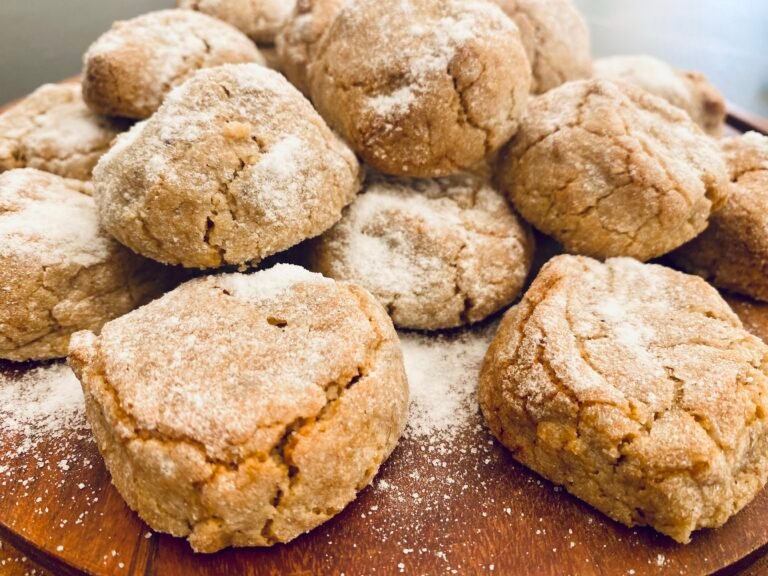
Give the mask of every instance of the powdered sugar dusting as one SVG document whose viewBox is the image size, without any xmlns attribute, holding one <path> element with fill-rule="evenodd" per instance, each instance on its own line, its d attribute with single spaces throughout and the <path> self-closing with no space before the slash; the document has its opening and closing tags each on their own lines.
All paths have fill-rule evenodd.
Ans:
<svg viewBox="0 0 768 576">
<path fill-rule="evenodd" d="M 220 287 L 230 292 L 232 296 L 249 301 L 262 301 L 271 300 L 291 290 L 296 283 L 303 282 L 319 282 L 327 284 L 333 282 L 318 274 L 312 273 L 299 266 L 283 264 L 278 264 L 272 268 L 251 274 L 242 274 L 238 273 L 219 276 L 217 282 Z"/>
</svg>

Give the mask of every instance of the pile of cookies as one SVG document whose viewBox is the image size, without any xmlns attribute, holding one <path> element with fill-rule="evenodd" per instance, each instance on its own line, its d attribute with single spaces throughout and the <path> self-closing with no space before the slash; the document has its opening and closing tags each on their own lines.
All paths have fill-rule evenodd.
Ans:
<svg viewBox="0 0 768 576">
<path fill-rule="evenodd" d="M 559 243 L 565 253 L 547 261 L 517 305 L 506 311 L 479 378 L 479 404 L 492 432 L 516 459 L 626 525 L 647 525 L 684 543 L 695 529 L 719 526 L 753 499 L 768 479 L 768 347 L 746 330 L 713 286 L 768 300 L 768 138 L 754 133 L 722 140 L 724 100 L 705 78 L 641 55 L 591 61 L 588 28 L 570 0 L 179 0 L 179 7 L 116 23 L 85 52 L 81 84 L 46 85 L 0 116 L 0 357 L 14 362 L 67 357 L 83 385 L 89 422 L 118 491 L 153 529 L 187 538 L 197 552 L 287 542 L 339 513 L 371 480 L 399 441 L 408 415 L 408 388 L 396 328 L 434 331 L 464 327 L 489 319 L 518 300 L 534 264 L 535 240 Z M 659 258 L 694 275 L 646 261 Z"/>
</svg>

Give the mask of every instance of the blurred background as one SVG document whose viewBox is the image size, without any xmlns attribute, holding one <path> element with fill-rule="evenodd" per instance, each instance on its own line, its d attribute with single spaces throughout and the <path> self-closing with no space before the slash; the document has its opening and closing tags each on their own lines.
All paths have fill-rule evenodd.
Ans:
<svg viewBox="0 0 768 576">
<path fill-rule="evenodd" d="M 594 56 L 636 53 L 645 53 L 660 57 L 679 67 L 705 72 L 732 103 L 768 118 L 768 0 L 574 0 L 591 25 Z M 173 0 L 0 0 L 0 104 L 27 94 L 42 83 L 64 79 L 79 73 L 82 52 L 115 20 L 132 17 L 147 11 L 174 6 Z"/>
</svg>

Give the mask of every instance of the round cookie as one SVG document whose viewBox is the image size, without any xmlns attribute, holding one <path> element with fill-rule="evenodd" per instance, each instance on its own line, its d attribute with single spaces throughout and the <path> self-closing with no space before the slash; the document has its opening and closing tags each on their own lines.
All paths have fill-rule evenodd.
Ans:
<svg viewBox="0 0 768 576">
<path fill-rule="evenodd" d="M 330 125 L 342 134 L 365 162 L 384 173 L 420 177 L 444 176 L 478 167 L 515 133 L 529 93 L 531 72 L 516 26 L 498 7 L 484 0 L 405 0 L 395 3 L 372 0 L 358 0 L 343 7 L 323 37 L 309 66 L 310 91 L 314 103 Z"/>
<path fill-rule="evenodd" d="M 710 214 L 724 205 L 731 188 L 725 164 L 715 142 L 706 137 L 685 113 L 659 98 L 631 85 L 594 79 L 568 83 L 534 99 L 527 112 L 518 134 L 500 160 L 499 179 L 521 215 L 541 231 L 554 237 L 570 252 L 597 257 L 628 256 L 646 260 L 663 255 L 695 237 L 705 229 Z"/>
<path fill-rule="evenodd" d="M 148 118 L 156 111 L 169 91 L 182 83 L 200 69 L 231 63 L 264 63 L 262 56 L 250 39 L 233 27 L 219 20 L 193 11 L 172 9 L 151 12 L 130 20 L 115 22 L 111 29 L 92 44 L 84 56 L 83 85 L 83 98 L 89 107 L 100 114 L 138 119 Z"/>
<path fill-rule="evenodd" d="M 346 211 L 341 221 L 311 244 L 310 267 L 328 277 L 355 282 L 366 288 L 383 304 L 398 327 L 428 330 L 452 328 L 482 320 L 512 302 L 520 292 L 532 264 L 534 241 L 529 229 L 511 210 L 502 195 L 479 179 L 468 176 L 457 176 L 434 180 L 410 180 L 373 176 L 366 184 L 362 193 Z"/>
<path fill-rule="evenodd" d="M 210 553 L 228 546 L 266 546 L 289 541 L 336 515 L 368 484 L 394 448 L 405 426 L 409 393 L 398 338 L 384 309 L 364 290 L 352 284 L 338 283 L 294 266 L 282 265 L 250 275 L 235 274 L 205 277 L 188 282 L 162 298 L 106 325 L 99 337 L 83 331 L 73 339 L 68 360 L 83 384 L 88 419 L 116 487 L 129 504 L 154 530 L 188 538 L 193 550 Z"/>
<path fill-rule="evenodd" d="M 292 16 L 276 37 L 275 42 L 280 65 L 280 69 L 293 84 L 306 95 L 309 95 L 308 67 L 309 63 L 314 57 L 317 50 L 317 46 L 323 34 L 333 21 L 346 0 L 297 0 L 295 10 Z"/>
<path fill-rule="evenodd" d="M 648 525 L 684 544 L 698 528 L 719 527 L 751 501 L 764 487 L 768 473 L 768 346 L 748 333 L 720 295 L 700 278 L 627 258 L 610 259 L 604 264 L 586 257 L 558 256 L 546 264 L 519 305 L 508 311 L 486 356 L 479 383 L 479 401 L 492 433 L 510 450 L 514 458 L 620 522 L 630 526 Z"/>
<path fill-rule="evenodd" d="M 127 127 L 123 123 L 98 116 L 83 103 L 80 83 L 44 85 L 0 115 L 0 172 L 16 168 L 35 168 L 69 178 L 89 180 L 93 168 L 101 155 L 107 151 L 116 135 Z"/>
<path fill-rule="evenodd" d="M 594 76 L 608 80 L 628 82 L 641 88 L 666 100 L 671 104 L 685 110 L 691 118 L 706 132 L 712 136 L 718 136 L 722 134 L 725 125 L 726 107 L 725 100 L 716 87 L 709 83 L 705 76 L 701 73 L 678 70 L 661 60 L 645 55 L 635 56 L 616 56 L 599 59 L 594 62 Z"/>
<path fill-rule="evenodd" d="M 279 74 L 259 65 L 231 65 L 202 70 L 170 94 L 156 114 L 120 137 L 111 151 L 101 159 L 93 176 L 100 216 L 108 231 L 134 251 L 161 262 L 201 268 L 252 264 L 325 231 L 341 218 L 341 209 L 353 200 L 359 188 L 360 167 L 353 153 L 333 134 L 306 99 Z"/>
<path fill-rule="evenodd" d="M 269 44 L 273 43 L 276 35 L 288 21 L 296 4 L 296 0 L 177 0 L 178 8 L 195 10 L 228 23 L 247 35 L 255 42 Z"/>
<path fill-rule="evenodd" d="M 0 174 L 0 358 L 15 361 L 38 360 L 65 357 L 71 333 L 85 329 L 98 331 L 105 322 L 121 315 L 161 293 L 169 282 L 169 275 L 162 267 L 137 256 L 117 243 L 100 230 L 95 206 L 87 183 L 28 168 L 11 170 Z"/>
<path fill-rule="evenodd" d="M 716 286 L 761 300 L 768 301 L 768 210 L 768 137 L 752 132 L 740 137 L 721 140 L 721 145 L 730 169 L 734 190 L 724 208 L 712 216 L 709 226 L 702 234 L 672 254 L 673 261 L 687 271 L 701 275 Z"/>
<path fill-rule="evenodd" d="M 531 87 L 532 92 L 538 94 L 548 91 L 568 81 L 590 77 L 592 73 L 592 64 L 589 29 L 584 19 L 571 0 L 491 0 L 497 4 L 514 20 L 520 31 L 522 41 L 532 68 L 533 80 Z"/>
</svg>

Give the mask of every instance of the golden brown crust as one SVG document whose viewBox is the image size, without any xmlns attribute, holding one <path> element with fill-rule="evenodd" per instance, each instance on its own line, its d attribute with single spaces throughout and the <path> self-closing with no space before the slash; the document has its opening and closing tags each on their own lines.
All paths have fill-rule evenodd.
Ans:
<svg viewBox="0 0 768 576">
<path fill-rule="evenodd" d="M 393 4 L 376 0 L 360 0 L 343 7 L 323 37 L 309 68 L 311 98 L 320 112 L 366 162 L 383 173 L 422 177 L 436 177 L 474 169 L 499 148 L 515 133 L 529 93 L 531 71 L 516 26 L 499 8 L 483 0 L 407 0 Z"/>
<path fill-rule="evenodd" d="M 157 110 L 168 92 L 188 79 L 199 69 L 234 63 L 264 62 L 255 45 L 244 35 L 228 24 L 200 13 L 187 10 L 162 10 L 145 14 L 131 20 L 117 22 L 90 47 L 84 56 L 83 85 L 83 98 L 89 107 L 100 114 L 138 119 L 148 118 Z"/>
<path fill-rule="evenodd" d="M 177 0 L 177 7 L 184 9 L 191 9 L 226 22 L 250 37 L 254 42 L 269 44 L 274 43 L 275 37 L 288 21 L 295 5 L 295 0 Z"/>
<path fill-rule="evenodd" d="M 725 99 L 702 73 L 679 70 L 660 60 L 649 56 L 638 55 L 636 56 L 615 56 L 596 60 L 594 64 L 595 76 L 606 80 L 627 82 L 635 85 L 666 100 L 671 104 L 682 109 L 707 133 L 712 136 L 720 136 L 724 130 L 726 113 Z"/>
<path fill-rule="evenodd" d="M 734 185 L 734 191 L 724 208 L 712 216 L 709 226 L 705 232 L 672 254 L 673 261 L 687 271 L 700 275 L 717 286 L 761 300 L 768 301 L 768 204 L 768 137 L 752 132 L 738 138 L 728 138 L 720 142 L 730 169 L 731 179 Z"/>
<path fill-rule="evenodd" d="M 398 327 L 428 330 L 451 328 L 480 321 L 512 302 L 522 288 L 533 261 L 534 241 L 530 229 L 517 217 L 500 194 L 481 179 L 465 175 L 435 180 L 413 180 L 371 176 L 363 188 L 363 192 L 346 211 L 341 221 L 310 245 L 310 267 L 328 277 L 354 282 L 368 289 L 387 310 Z"/>
<path fill-rule="evenodd" d="M 699 278 L 626 258 L 612 259 L 603 264 L 585 257 L 557 256 L 544 267 L 521 302 L 506 315 L 487 354 L 480 378 L 480 403 L 492 432 L 511 450 L 515 458 L 627 526 L 648 525 L 678 541 L 687 542 L 694 529 L 719 526 L 751 501 L 765 484 L 768 473 L 768 347 L 748 332 L 716 291 Z"/>
<path fill-rule="evenodd" d="M 156 530 L 187 537 L 195 550 L 209 553 L 227 546 L 265 546 L 288 541 L 322 523 L 343 509 L 370 480 L 395 446 L 404 427 L 409 393 L 397 336 L 386 313 L 367 292 L 353 285 L 336 283 L 296 267 L 280 266 L 250 276 L 236 275 L 211 276 L 189 282 L 159 300 L 105 326 L 101 336 L 79 333 L 71 345 L 70 363 L 84 386 L 88 417 L 114 482 L 124 499 Z"/>
<path fill-rule="evenodd" d="M 530 105 L 518 134 L 502 157 L 499 169 L 500 182 L 522 216 L 542 231 L 558 240 L 570 252 L 597 257 L 628 256 L 646 260 L 663 255 L 695 237 L 705 229 L 710 214 L 723 206 L 731 189 L 724 160 L 716 146 L 683 112 L 661 99 L 633 86 L 595 79 L 568 83 L 536 98 Z"/>
<path fill-rule="evenodd" d="M 360 167 L 354 155 L 330 130 L 308 102 L 283 76 L 260 65 L 228 65 L 201 71 L 171 94 L 156 115 L 119 138 L 114 148 L 100 162 L 95 172 L 96 198 L 103 224 L 117 239 L 137 252 L 161 262 L 201 268 L 251 264 L 325 231 L 341 218 L 341 209 L 353 200 L 359 188 Z"/>
<path fill-rule="evenodd" d="M 169 273 L 162 267 L 137 256 L 114 241 L 99 229 L 94 201 L 83 192 L 90 192 L 88 184 L 32 169 L 17 169 L 0 174 L 0 358 L 19 361 L 65 357 L 71 333 L 84 329 L 99 331 L 104 323 L 129 311 L 161 293 L 170 283 Z"/>
<path fill-rule="evenodd" d="M 298 0 L 293 14 L 288 22 L 277 36 L 275 40 L 281 70 L 291 82 L 305 95 L 309 96 L 309 83 L 307 75 L 307 69 L 310 62 L 314 59 L 317 47 L 323 34 L 329 27 L 344 4 L 344 0 Z"/>
<path fill-rule="evenodd" d="M 91 111 L 83 102 L 79 83 L 45 84 L 0 115 L 0 172 L 17 168 L 34 168 L 69 178 L 89 180 L 93 168 L 101 155 L 107 151 L 116 135 L 128 127 L 125 123 L 101 117 Z"/>
<path fill-rule="evenodd" d="M 586 78 L 592 75 L 592 64 L 589 29 L 585 21 L 571 0 L 492 0 L 497 4 L 514 20 L 520 30 L 521 38 L 533 71 L 532 93 L 539 94 L 546 92 L 568 81 Z"/>
</svg>

